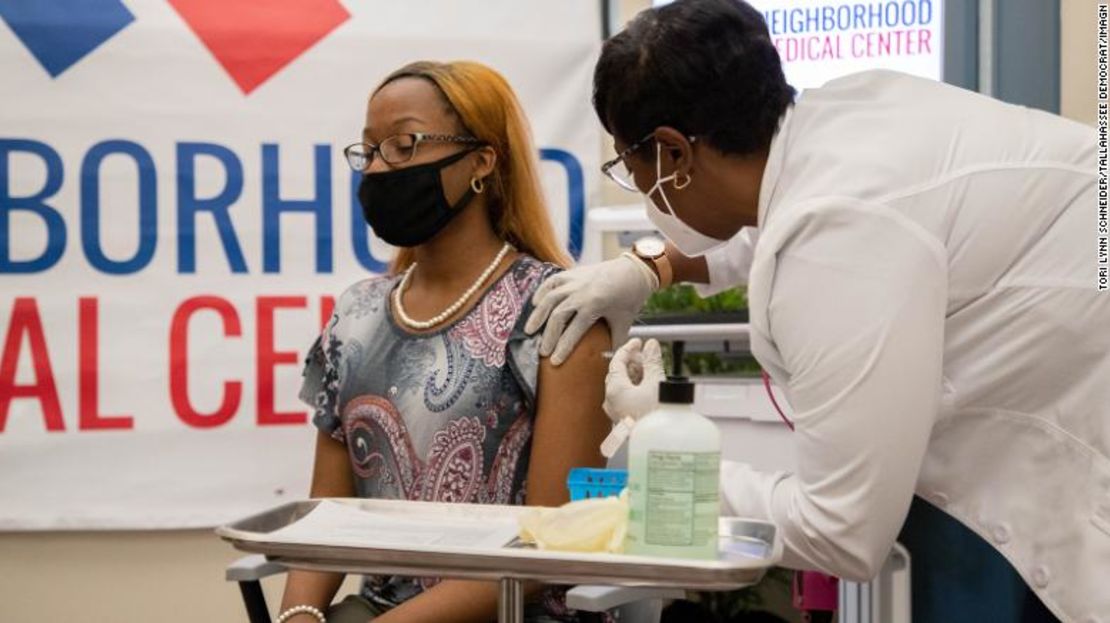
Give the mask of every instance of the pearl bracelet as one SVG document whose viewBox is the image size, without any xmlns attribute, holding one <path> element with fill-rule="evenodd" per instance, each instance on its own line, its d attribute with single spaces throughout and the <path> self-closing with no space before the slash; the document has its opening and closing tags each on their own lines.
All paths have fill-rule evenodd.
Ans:
<svg viewBox="0 0 1110 623">
<path fill-rule="evenodd" d="M 284 623 L 289 619 L 298 614 L 309 614 L 315 617 L 321 623 L 326 623 L 325 615 L 318 609 L 309 605 L 298 605 L 290 608 L 281 613 L 274 623 Z"/>
</svg>

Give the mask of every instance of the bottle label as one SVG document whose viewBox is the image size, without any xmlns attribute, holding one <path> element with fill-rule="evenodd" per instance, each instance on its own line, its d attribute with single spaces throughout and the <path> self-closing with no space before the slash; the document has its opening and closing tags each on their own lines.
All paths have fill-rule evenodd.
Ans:
<svg viewBox="0 0 1110 623">
<path fill-rule="evenodd" d="M 716 538 L 719 508 L 719 477 L 720 453 L 694 453 L 649 451 L 647 459 L 647 484 L 645 512 L 645 542 L 654 545 L 677 546 L 701 545 Z"/>
</svg>

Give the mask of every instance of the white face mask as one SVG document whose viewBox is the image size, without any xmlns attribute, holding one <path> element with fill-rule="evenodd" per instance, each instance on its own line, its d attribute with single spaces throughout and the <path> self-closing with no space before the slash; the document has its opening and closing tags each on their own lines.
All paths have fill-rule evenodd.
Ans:
<svg viewBox="0 0 1110 623">
<path fill-rule="evenodd" d="M 661 177 L 661 145 L 657 140 L 657 162 L 656 167 L 657 181 L 646 194 L 650 206 L 647 211 L 648 218 L 659 231 L 674 244 L 677 249 L 684 255 L 688 257 L 695 257 L 703 255 L 726 244 L 727 241 L 714 238 L 701 233 L 688 225 L 676 216 L 664 190 L 664 184 L 677 178 L 677 172 L 665 177 Z M 657 191 L 670 214 L 662 212 L 651 199 L 651 195 Z"/>
</svg>

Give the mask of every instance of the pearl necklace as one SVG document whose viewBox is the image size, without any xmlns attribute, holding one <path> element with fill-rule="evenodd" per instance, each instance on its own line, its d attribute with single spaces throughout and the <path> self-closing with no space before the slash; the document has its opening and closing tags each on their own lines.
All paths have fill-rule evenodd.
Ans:
<svg viewBox="0 0 1110 623">
<path fill-rule="evenodd" d="M 408 289 L 411 276 L 417 264 L 413 263 L 403 274 L 400 285 L 393 293 L 393 304 L 402 323 L 408 327 L 419 330 L 425 330 L 440 324 L 458 312 L 465 304 L 479 289 L 498 267 L 509 252 L 515 248 L 510 243 L 506 242 L 500 251 L 486 269 L 481 273 L 473 284 L 454 303 L 441 313 L 426 321 L 413 320 L 404 310 L 402 302 L 402 294 Z"/>
</svg>

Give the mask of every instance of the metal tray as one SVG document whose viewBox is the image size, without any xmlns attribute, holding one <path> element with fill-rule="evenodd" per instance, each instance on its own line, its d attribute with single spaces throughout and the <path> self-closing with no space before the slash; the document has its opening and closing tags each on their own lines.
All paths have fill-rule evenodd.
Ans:
<svg viewBox="0 0 1110 623">
<path fill-rule="evenodd" d="M 782 555 L 774 524 L 738 518 L 721 518 L 719 555 L 716 560 L 676 559 L 627 555 L 554 552 L 534 549 L 515 541 L 501 548 L 434 547 L 417 545 L 346 546 L 280 542 L 267 538 L 269 534 L 294 522 L 309 513 L 321 500 L 311 500 L 288 503 L 218 528 L 215 532 L 239 550 L 260 554 L 293 568 L 353 573 L 448 577 L 491 580 L 526 579 L 558 584 L 596 584 L 642 587 L 678 587 L 690 590 L 731 590 L 758 583 L 765 573 Z M 474 505 L 331 497 L 331 501 L 377 512 L 415 514 L 422 520 L 446 520 L 453 516 L 498 518 L 516 517 L 529 509 L 521 506 Z"/>
</svg>

